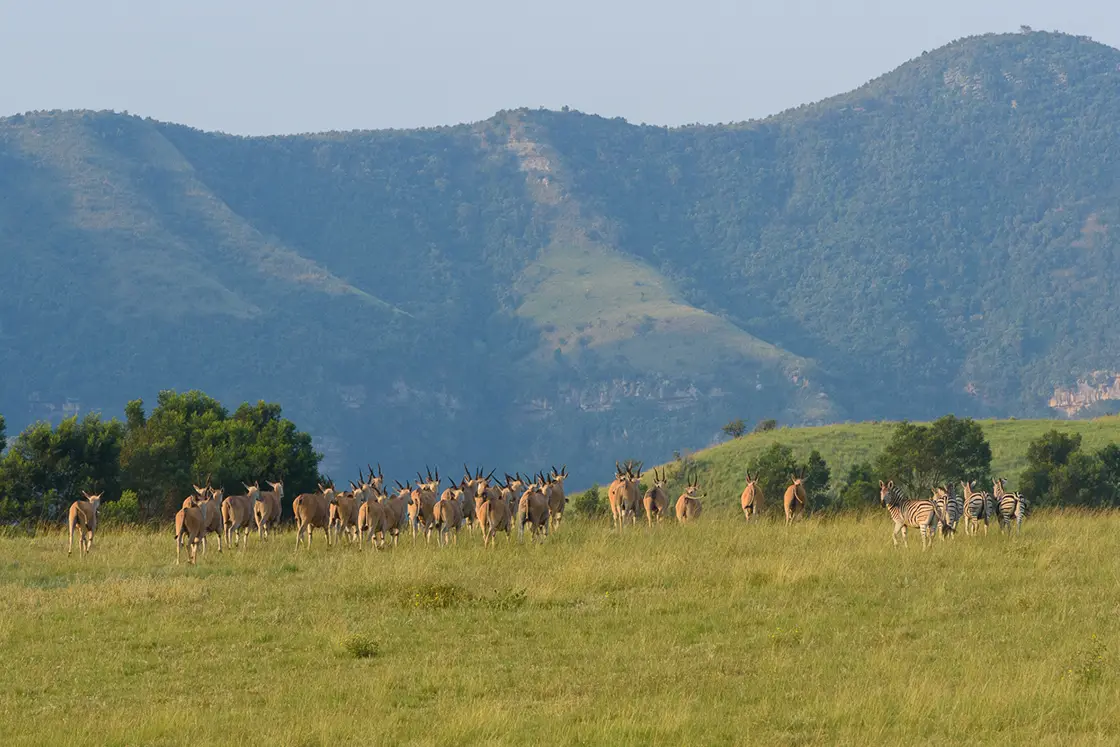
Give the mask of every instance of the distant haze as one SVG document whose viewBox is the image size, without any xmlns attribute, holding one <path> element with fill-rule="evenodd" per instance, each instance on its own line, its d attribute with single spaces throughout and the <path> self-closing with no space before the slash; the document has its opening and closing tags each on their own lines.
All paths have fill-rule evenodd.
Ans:
<svg viewBox="0 0 1120 747">
<path fill-rule="evenodd" d="M 1120 47 L 1120 4 L 1106 0 L 943 0 L 935 3 L 693 0 L 689 2 L 584 0 L 542 3 L 507 0 L 318 1 L 265 0 L 115 1 L 92 3 L 85 0 L 0 1 L 0 117 L 33 109 L 112 109 L 237 134 L 270 134 L 330 130 L 430 126 L 480 120 L 503 108 L 568 106 L 592 113 L 666 125 L 736 121 L 760 117 L 854 88 L 922 53 L 966 35 L 1017 30 L 1021 24 L 1087 36 Z"/>
</svg>

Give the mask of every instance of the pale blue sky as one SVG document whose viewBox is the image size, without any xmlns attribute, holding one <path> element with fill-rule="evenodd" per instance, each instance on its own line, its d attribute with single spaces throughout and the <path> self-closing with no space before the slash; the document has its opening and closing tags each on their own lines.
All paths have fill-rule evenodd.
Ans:
<svg viewBox="0 0 1120 747">
<path fill-rule="evenodd" d="M 1120 1 L 1090 0 L 759 1 L 573 0 L 545 3 L 505 0 L 411 0 L 407 2 L 243 0 L 0 0 L 0 116 L 35 109 L 74 108 L 113 109 L 238 134 L 270 134 L 342 129 L 430 126 L 483 119 L 504 108 L 568 105 L 584 111 L 658 124 L 737 121 L 763 116 L 855 87 L 911 58 L 960 37 L 991 31 L 1015 31 L 1020 24 L 1084 35 L 1120 47 Z"/>
</svg>

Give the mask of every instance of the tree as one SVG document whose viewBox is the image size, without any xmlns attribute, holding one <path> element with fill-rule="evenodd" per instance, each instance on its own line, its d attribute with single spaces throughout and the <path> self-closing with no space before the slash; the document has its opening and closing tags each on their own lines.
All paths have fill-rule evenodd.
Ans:
<svg viewBox="0 0 1120 747">
<path fill-rule="evenodd" d="M 1111 443 L 1092 455 L 1081 450 L 1081 434 L 1067 434 L 1052 430 L 1032 441 L 1027 450 L 1028 464 L 1020 476 L 1018 485 L 1032 506 L 1068 506 L 1099 507 L 1116 506 L 1120 495 L 1116 490 L 1120 484 L 1120 448 Z"/>
<path fill-rule="evenodd" d="M 142 515 L 146 518 L 172 515 L 193 484 L 210 479 L 215 486 L 225 487 L 228 493 L 241 491 L 242 484 L 262 480 L 283 480 L 288 496 L 314 490 L 319 479 L 318 468 L 321 457 L 312 447 L 310 436 L 283 417 L 281 405 L 259 401 L 254 405 L 243 403 L 231 417 L 218 401 L 196 390 L 181 394 L 164 390 L 150 417 L 145 419 L 141 400 L 132 401 L 126 409 L 129 427 L 122 453 L 122 467 L 126 486 L 136 491 Z"/>
<path fill-rule="evenodd" d="M 808 507 L 814 510 L 826 508 L 831 502 L 827 492 L 831 476 L 829 467 L 818 450 L 813 448 L 804 466 L 804 484 L 808 501 Z"/>
<path fill-rule="evenodd" d="M 828 505 L 827 489 L 830 481 L 830 470 L 819 451 L 813 449 L 805 463 L 798 462 L 789 446 L 781 443 L 775 443 L 759 454 L 749 463 L 747 471 L 758 475 L 759 485 L 763 492 L 765 511 L 780 511 L 785 488 L 790 484 L 790 474 L 803 472 L 805 476 L 804 484 L 808 500 L 811 506 L 818 508 Z"/>
<path fill-rule="evenodd" d="M 75 416 L 64 419 L 55 429 L 47 422 L 35 423 L 23 431 L 15 440 L 0 464 L 4 475 L 5 495 L 0 504 L 0 518 L 8 520 L 59 520 L 71 502 L 79 498 L 82 491 L 103 493 L 106 503 L 120 496 L 120 453 L 124 432 L 123 424 L 116 420 L 103 421 L 98 414 L 90 413 L 80 420 Z"/>
<path fill-rule="evenodd" d="M 880 490 L 877 478 L 870 463 L 864 462 L 850 467 L 841 487 L 839 495 L 839 509 L 846 511 L 865 511 L 871 508 L 877 507 L 880 499 Z"/>
<path fill-rule="evenodd" d="M 971 419 L 960 419 L 948 414 L 927 426 L 918 425 L 905 421 L 898 424 L 893 431 L 891 440 L 877 459 L 876 470 L 885 479 L 892 479 L 913 494 L 929 491 L 936 484 L 963 481 L 986 481 L 990 474 L 991 450 L 980 425 Z"/>
<path fill-rule="evenodd" d="M 766 419 L 759 422 L 755 427 L 753 432 L 760 433 L 771 431 L 777 428 L 777 419 Z"/>
<path fill-rule="evenodd" d="M 0 455 L 4 452 L 7 443 L 6 440 L 6 426 L 4 417 L 0 414 Z"/>
<path fill-rule="evenodd" d="M 757 473 L 759 484 L 763 492 L 763 505 L 765 511 L 780 511 L 782 497 L 786 487 L 790 484 L 789 476 L 798 470 L 799 466 L 790 447 L 781 443 L 775 443 L 751 460 L 747 470 L 753 475 Z"/>
<path fill-rule="evenodd" d="M 739 418 L 728 423 L 722 427 L 722 432 L 734 439 L 742 437 L 746 432 L 747 426 L 743 419 Z"/>
</svg>

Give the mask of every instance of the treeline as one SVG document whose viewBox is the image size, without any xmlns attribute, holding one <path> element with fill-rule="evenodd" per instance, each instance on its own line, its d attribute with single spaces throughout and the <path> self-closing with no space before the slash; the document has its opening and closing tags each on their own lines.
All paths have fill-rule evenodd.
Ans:
<svg viewBox="0 0 1120 747">
<path fill-rule="evenodd" d="M 734 479 L 741 489 L 744 471 L 758 476 L 766 512 L 781 513 L 781 499 L 793 473 L 803 474 L 810 511 L 849 512 L 879 508 L 880 480 L 891 480 L 901 485 L 909 496 L 928 496 L 935 485 L 951 484 L 959 492 L 961 481 L 974 481 L 976 489 L 992 490 L 991 448 L 980 425 L 973 420 L 948 415 L 925 426 L 903 421 L 893 428 L 891 439 L 877 456 L 851 466 L 845 474 L 835 476 L 823 457 L 815 448 L 803 461 L 796 458 L 793 448 L 778 441 L 742 465 Z M 1114 442 L 1094 452 L 1081 449 L 1081 436 L 1052 430 L 1030 443 L 1027 449 L 1028 466 L 1018 476 L 1006 475 L 1012 487 L 1022 492 L 1031 508 L 1050 507 L 1120 508 L 1120 447 Z M 607 511 L 607 490 L 597 485 L 574 497 L 573 508 L 580 513 L 592 515 Z M 699 470 L 701 475 L 720 468 L 677 454 L 675 478 L 670 481 L 670 492 L 682 486 L 688 472 Z M 736 438 L 748 430 L 741 421 L 734 421 L 724 430 Z M 773 430 L 772 421 L 764 421 L 754 432 Z M 649 481 L 642 481 L 641 490 L 646 491 Z M 737 500 L 738 494 L 719 498 Z M 671 492 L 672 500 L 679 492 Z"/>
<path fill-rule="evenodd" d="M 56 428 L 45 422 L 34 423 L 12 440 L 9 450 L 0 459 L 0 522 L 62 521 L 70 503 L 84 491 L 103 494 L 102 519 L 136 523 L 172 517 L 193 484 L 210 479 L 215 486 L 225 486 L 227 494 L 239 491 L 242 483 L 265 479 L 282 480 L 291 495 L 316 489 L 321 454 L 314 452 L 309 435 L 281 416 L 281 405 L 261 401 L 254 405 L 244 403 L 231 415 L 221 403 L 198 390 L 179 393 L 168 389 L 159 393 L 156 407 L 146 415 L 142 399 L 129 402 L 125 409 L 125 420 L 104 420 L 97 414 L 64 419 Z M 0 416 L 0 452 L 7 446 L 3 420 Z"/>
</svg>

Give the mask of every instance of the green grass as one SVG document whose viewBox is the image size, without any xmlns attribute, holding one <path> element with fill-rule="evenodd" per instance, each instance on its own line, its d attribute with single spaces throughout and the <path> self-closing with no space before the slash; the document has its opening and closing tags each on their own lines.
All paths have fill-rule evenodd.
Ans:
<svg viewBox="0 0 1120 747">
<path fill-rule="evenodd" d="M 751 459 L 776 442 L 791 446 L 797 459 L 805 459 L 813 449 L 819 450 L 829 466 L 834 481 L 842 480 L 852 465 L 865 461 L 873 463 L 890 439 L 895 422 L 867 422 L 813 427 L 784 428 L 745 436 L 693 454 L 700 471 L 702 484 L 714 504 L 737 503 L 743 484 L 743 475 Z M 1120 443 L 1120 416 L 1107 416 L 1089 420 L 978 420 L 991 446 L 993 474 L 1007 477 L 1010 487 L 1014 488 L 1020 473 L 1026 465 L 1026 454 L 1029 443 L 1051 429 L 1083 435 L 1083 449 L 1094 450 L 1114 441 Z"/>
<path fill-rule="evenodd" d="M 721 518 L 717 509 L 696 524 L 612 532 L 605 523 L 572 521 L 543 546 L 505 545 L 483 552 L 476 535 L 447 550 L 410 544 L 380 554 L 318 545 L 296 555 L 290 530 L 263 547 L 202 557 L 199 567 L 175 567 L 170 532 L 104 532 L 89 558 L 66 557 L 62 532 L 0 540 L 0 651 L 0 744 L 119 744 L 821 744 L 1115 744 L 1120 738 L 1117 659 L 1120 556 L 1115 551 L 1120 515 L 1040 514 L 1027 520 L 1022 537 L 958 538 L 923 553 L 915 540 L 909 548 L 891 548 L 887 516 L 806 521 L 790 529 L 765 521 L 751 526 Z"/>
</svg>

